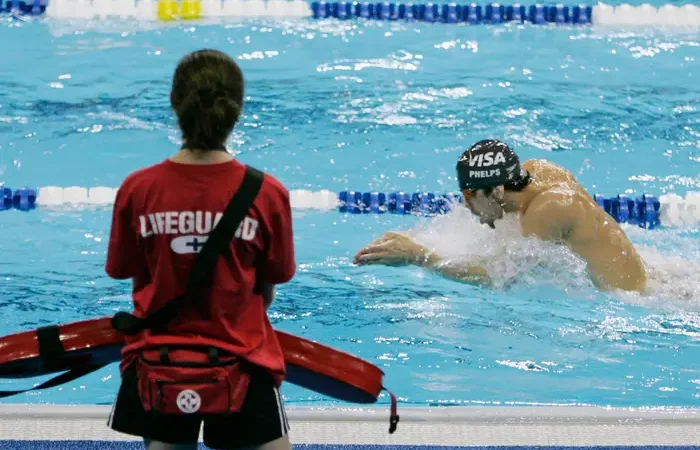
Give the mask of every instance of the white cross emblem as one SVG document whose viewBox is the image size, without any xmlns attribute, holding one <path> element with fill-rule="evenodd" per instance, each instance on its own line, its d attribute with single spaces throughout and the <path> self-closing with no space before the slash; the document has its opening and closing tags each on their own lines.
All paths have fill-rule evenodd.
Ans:
<svg viewBox="0 0 700 450">
<path fill-rule="evenodd" d="M 197 412 L 201 406 L 201 398 L 198 393 L 190 389 L 186 389 L 179 393 L 176 400 L 178 408 L 184 413 L 189 414 Z"/>
</svg>

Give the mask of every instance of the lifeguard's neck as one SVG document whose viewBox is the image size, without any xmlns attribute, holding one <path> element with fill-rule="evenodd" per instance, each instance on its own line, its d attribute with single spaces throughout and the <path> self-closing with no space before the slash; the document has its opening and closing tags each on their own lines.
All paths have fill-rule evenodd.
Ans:
<svg viewBox="0 0 700 450">
<path fill-rule="evenodd" d="M 196 150 L 182 149 L 170 158 L 172 161 L 187 164 L 213 164 L 230 161 L 234 158 L 225 151 L 207 150 Z"/>
</svg>

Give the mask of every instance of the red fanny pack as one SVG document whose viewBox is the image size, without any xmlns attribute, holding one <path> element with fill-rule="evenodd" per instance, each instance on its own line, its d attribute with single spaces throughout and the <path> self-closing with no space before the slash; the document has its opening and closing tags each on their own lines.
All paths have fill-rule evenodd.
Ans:
<svg viewBox="0 0 700 450">
<path fill-rule="evenodd" d="M 251 375 L 248 370 L 247 362 L 233 355 L 227 354 L 213 347 L 204 349 L 162 347 L 155 349 L 142 351 L 136 360 L 135 367 L 138 380 L 138 391 L 145 410 L 172 415 L 195 414 L 228 414 L 240 411 L 247 393 Z"/>
</svg>

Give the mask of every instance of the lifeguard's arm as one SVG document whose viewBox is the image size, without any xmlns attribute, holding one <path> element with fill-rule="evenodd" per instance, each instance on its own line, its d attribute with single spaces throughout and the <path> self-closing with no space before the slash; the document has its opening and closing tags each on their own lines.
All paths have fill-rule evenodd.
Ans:
<svg viewBox="0 0 700 450">
<path fill-rule="evenodd" d="M 267 253 L 262 266 L 263 300 L 266 311 L 275 299 L 275 285 L 285 283 L 292 279 L 296 271 L 295 250 L 294 246 L 291 207 L 288 191 L 280 186 L 279 189 L 275 189 L 272 194 L 268 206 L 270 213 L 269 225 L 270 229 L 269 237 L 267 241 Z"/>
<path fill-rule="evenodd" d="M 274 300 L 276 293 L 275 289 L 275 285 L 265 282 L 263 285 L 263 298 L 265 310 L 267 310 L 271 304 Z"/>
<path fill-rule="evenodd" d="M 114 205 L 105 268 L 106 274 L 115 279 L 129 279 L 141 273 L 145 265 L 144 257 L 138 250 L 138 230 L 134 229 L 130 204 L 124 189 L 120 188 L 117 192 Z"/>
</svg>

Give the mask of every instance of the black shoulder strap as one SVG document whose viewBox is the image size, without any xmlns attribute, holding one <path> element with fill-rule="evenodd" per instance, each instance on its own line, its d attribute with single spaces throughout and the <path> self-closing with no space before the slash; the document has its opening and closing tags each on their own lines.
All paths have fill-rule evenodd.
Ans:
<svg viewBox="0 0 700 450">
<path fill-rule="evenodd" d="M 112 326 L 118 331 L 128 334 L 134 334 L 144 329 L 165 325 L 175 312 L 188 298 L 192 297 L 212 273 L 218 258 L 230 243 L 238 227 L 258 194 L 263 181 L 264 174 L 248 165 L 242 184 L 231 200 L 218 224 L 211 232 L 195 261 L 185 292 L 152 314 L 142 319 L 125 312 L 119 312 L 112 318 Z M 57 326 L 53 325 L 36 329 L 41 363 L 49 370 L 57 371 L 63 368 L 62 362 L 64 351 Z M 86 362 L 31 388 L 20 390 L 0 391 L 0 399 L 26 392 L 54 387 L 75 380 L 105 367 L 108 364 L 101 362 Z"/>
<path fill-rule="evenodd" d="M 166 324 L 188 299 L 194 298 L 198 290 L 211 275 L 219 257 L 228 247 L 245 215 L 254 201 L 262 185 L 264 174 L 256 169 L 247 166 L 243 182 L 232 198 L 216 227 L 212 230 L 194 263 L 185 292 L 145 318 L 140 318 L 125 312 L 119 312 L 112 319 L 113 328 L 125 334 L 131 335 L 147 329 L 161 327 Z"/>
</svg>

